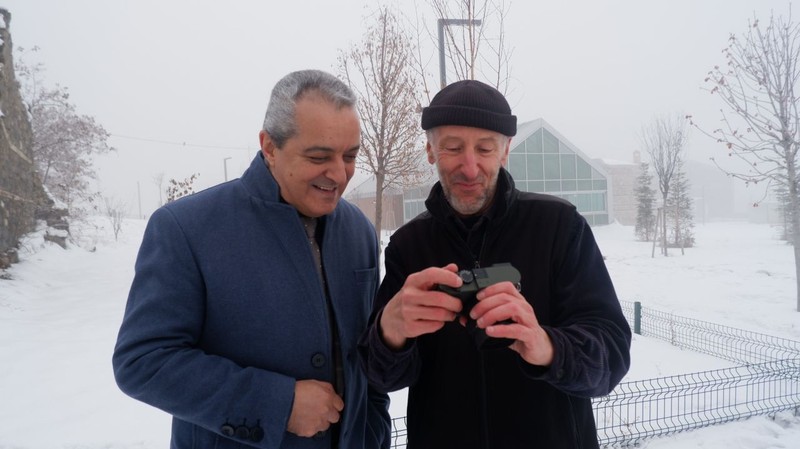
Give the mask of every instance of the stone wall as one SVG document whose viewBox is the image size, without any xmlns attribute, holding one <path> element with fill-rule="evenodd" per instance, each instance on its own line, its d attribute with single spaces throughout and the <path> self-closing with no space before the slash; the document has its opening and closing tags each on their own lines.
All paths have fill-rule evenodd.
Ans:
<svg viewBox="0 0 800 449">
<path fill-rule="evenodd" d="M 15 261 L 15 250 L 21 236 L 34 230 L 36 215 L 42 207 L 49 208 L 52 204 L 45 194 L 38 176 L 35 171 L 32 149 L 33 136 L 27 111 L 21 99 L 18 82 L 15 77 L 12 55 L 12 41 L 10 31 L 10 14 L 7 10 L 0 8 L 0 95 L 0 270 Z"/>
</svg>

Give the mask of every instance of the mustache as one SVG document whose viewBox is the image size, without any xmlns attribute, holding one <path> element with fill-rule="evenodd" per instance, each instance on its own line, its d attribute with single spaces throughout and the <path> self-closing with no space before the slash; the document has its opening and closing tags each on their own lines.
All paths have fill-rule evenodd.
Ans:
<svg viewBox="0 0 800 449">
<path fill-rule="evenodd" d="M 485 180 L 485 176 L 482 174 L 480 174 L 473 179 L 469 178 L 462 173 L 457 173 L 450 176 L 450 181 L 456 183 L 464 182 L 467 183 L 475 183 L 473 182 L 483 183 Z"/>
</svg>

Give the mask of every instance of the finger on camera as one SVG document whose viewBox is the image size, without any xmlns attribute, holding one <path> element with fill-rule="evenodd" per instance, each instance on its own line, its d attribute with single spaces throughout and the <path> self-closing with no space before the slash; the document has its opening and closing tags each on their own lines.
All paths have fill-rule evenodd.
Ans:
<svg viewBox="0 0 800 449">
<path fill-rule="evenodd" d="M 444 292 L 434 291 L 430 291 L 431 295 L 435 295 L 435 301 L 432 305 L 436 307 L 439 307 L 455 314 L 460 313 L 463 308 L 463 303 L 460 299 L 450 295 L 450 294 Z M 448 321 L 452 321 L 453 317 Z"/>
<path fill-rule="evenodd" d="M 516 298 L 521 298 L 521 296 L 515 285 L 512 282 L 506 281 L 493 284 L 482 289 L 477 293 L 476 298 L 480 301 L 489 297 L 505 293 L 512 296 Z"/>
<path fill-rule="evenodd" d="M 454 263 L 450 263 L 442 267 L 443 269 L 456 273 L 459 271 L 458 265 Z"/>
<path fill-rule="evenodd" d="M 406 326 L 412 326 L 416 323 L 422 322 L 443 323 L 454 320 L 457 313 L 440 306 L 437 304 L 433 304 L 428 306 L 422 305 L 416 307 L 406 315 L 405 320 Z"/>
<path fill-rule="evenodd" d="M 495 324 L 484 328 L 487 336 L 495 338 L 505 338 L 513 340 L 522 340 L 527 329 L 523 326 L 519 324 Z"/>
<path fill-rule="evenodd" d="M 471 315 L 474 314 L 478 327 L 483 328 L 505 321 L 510 320 L 516 322 L 523 321 L 523 317 L 526 313 L 525 309 L 515 302 L 503 301 L 493 298 L 477 305 L 473 309 Z M 484 306 L 485 310 L 478 309 L 478 306 Z"/>
<path fill-rule="evenodd" d="M 441 329 L 446 323 L 446 321 L 432 320 L 418 320 L 411 329 L 412 338 L 427 334 L 433 333 Z"/>
<path fill-rule="evenodd" d="M 441 313 L 440 310 L 449 314 L 461 312 L 462 304 L 458 299 L 446 293 L 435 290 L 425 290 L 423 291 L 410 289 L 403 292 L 402 299 L 399 300 L 397 311 L 401 313 L 406 319 L 433 319 L 448 320 L 446 316 L 437 318 L 429 313 Z"/>
<path fill-rule="evenodd" d="M 505 292 L 501 292 L 493 295 L 487 296 L 477 302 L 471 309 L 469 314 L 471 318 L 476 320 L 480 318 L 490 311 L 508 304 L 514 304 L 518 303 L 513 296 Z"/>
<path fill-rule="evenodd" d="M 437 267 L 430 267 L 417 273 L 410 275 L 409 280 L 412 276 L 416 276 L 415 281 L 419 282 L 420 287 L 429 290 L 434 289 L 436 285 L 445 285 L 453 288 L 457 288 L 461 286 L 463 282 L 461 278 L 456 273 L 457 268 L 455 264 L 449 264 L 443 268 Z"/>
<path fill-rule="evenodd" d="M 453 321 L 462 309 L 464 305 L 458 299 L 448 296 L 433 306 L 428 308 L 422 318 L 425 319 L 435 321 L 448 322 Z"/>
</svg>

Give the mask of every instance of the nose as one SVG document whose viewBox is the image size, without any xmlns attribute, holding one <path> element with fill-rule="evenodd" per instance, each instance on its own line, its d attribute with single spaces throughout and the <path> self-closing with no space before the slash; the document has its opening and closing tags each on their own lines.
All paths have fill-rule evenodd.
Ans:
<svg viewBox="0 0 800 449">
<path fill-rule="evenodd" d="M 461 171 L 466 178 L 471 179 L 475 179 L 479 174 L 478 162 L 477 157 L 474 151 L 468 151 L 470 150 L 462 152 L 462 158 Z"/>
<path fill-rule="evenodd" d="M 342 186 L 346 185 L 348 178 L 348 164 L 341 158 L 334 158 L 333 161 L 326 172 L 326 176 L 332 181 L 336 183 L 337 185 Z"/>
</svg>

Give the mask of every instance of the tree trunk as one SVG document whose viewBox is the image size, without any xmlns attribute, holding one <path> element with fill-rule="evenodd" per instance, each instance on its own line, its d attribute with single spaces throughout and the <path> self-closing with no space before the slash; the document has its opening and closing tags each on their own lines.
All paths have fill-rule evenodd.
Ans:
<svg viewBox="0 0 800 449">
<path fill-rule="evenodd" d="M 680 247 L 681 251 L 681 255 L 685 255 L 684 248 L 684 243 L 682 238 L 681 227 L 681 210 L 678 203 L 680 201 L 676 199 L 675 212 L 676 217 L 675 218 L 675 227 L 676 245 Z"/>
<path fill-rule="evenodd" d="M 661 213 L 661 209 L 659 208 L 656 213 L 655 223 L 654 225 L 652 242 L 653 242 L 651 254 L 651 258 L 654 258 L 656 243 L 659 239 L 659 225 L 662 217 Z"/>
<path fill-rule="evenodd" d="M 796 286 L 796 291 L 797 311 L 800 312 L 800 198 L 798 198 L 798 191 L 795 164 L 787 164 L 789 200 L 789 205 L 791 209 L 791 216 L 792 234 L 791 239 L 794 251 Z"/>
<path fill-rule="evenodd" d="M 668 256 L 667 243 L 667 225 L 666 227 L 667 219 L 667 202 L 668 192 L 663 193 L 663 205 L 664 205 L 661 209 L 662 214 L 662 218 L 661 222 L 662 226 L 661 238 L 662 242 L 662 253 L 664 256 Z"/>
<path fill-rule="evenodd" d="M 377 173 L 375 176 L 376 181 L 375 198 L 375 219 L 374 223 L 379 245 L 379 254 L 381 253 L 382 249 L 381 233 L 382 223 L 383 195 L 385 176 L 381 173 Z"/>
</svg>

